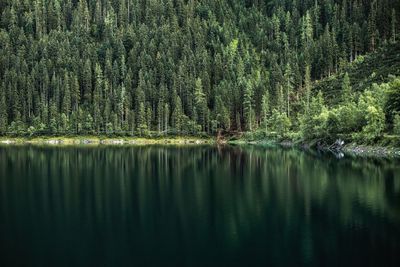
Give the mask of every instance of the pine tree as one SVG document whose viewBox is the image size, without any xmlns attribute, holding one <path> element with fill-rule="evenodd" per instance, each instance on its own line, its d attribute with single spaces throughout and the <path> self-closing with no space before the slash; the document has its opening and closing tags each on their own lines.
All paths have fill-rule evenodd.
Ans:
<svg viewBox="0 0 400 267">
<path fill-rule="evenodd" d="M 305 104 L 305 112 L 308 113 L 309 111 L 310 106 L 311 88 L 311 79 L 310 66 L 308 65 L 306 65 L 305 74 L 304 82 L 305 90 L 306 101 Z"/>
<path fill-rule="evenodd" d="M 6 94 L 4 86 L 4 82 L 1 86 L 0 84 L 0 135 L 2 135 L 6 133 L 7 132 L 8 120 L 7 109 Z"/>
<path fill-rule="evenodd" d="M 164 106 L 164 130 L 167 134 L 168 132 L 169 121 L 170 111 L 169 105 L 167 102 Z"/>
<path fill-rule="evenodd" d="M 179 133 L 183 132 L 182 131 L 183 121 L 183 117 L 182 102 L 179 96 L 176 96 L 175 104 L 175 108 L 172 115 L 172 122 L 173 120 L 172 127 Z"/>
<path fill-rule="evenodd" d="M 56 102 L 54 99 L 51 99 L 50 103 L 49 116 L 49 128 L 50 132 L 54 134 L 58 133 L 59 124 L 58 126 L 58 124 L 60 120 L 58 116 L 58 114 Z"/>
<path fill-rule="evenodd" d="M 313 37 L 314 33 L 313 31 L 312 20 L 309 12 L 307 11 L 306 15 L 303 18 L 302 28 L 301 35 L 301 39 L 304 51 L 305 57 L 305 61 L 310 64 L 311 58 L 311 48 L 313 41 Z"/>
<path fill-rule="evenodd" d="M 266 90 L 262 98 L 262 115 L 263 123 L 265 127 L 265 132 L 267 135 L 268 131 L 268 122 L 270 111 L 270 97 L 269 92 L 270 91 Z"/>
<path fill-rule="evenodd" d="M 207 122 L 206 120 L 207 114 L 207 107 L 206 96 L 203 91 L 202 81 L 199 77 L 196 81 L 195 86 L 194 100 L 195 104 L 195 112 L 197 113 L 198 119 L 198 124 L 201 125 L 203 131 L 205 131 Z"/>
<path fill-rule="evenodd" d="M 64 93 L 62 103 L 61 112 L 67 116 L 67 118 L 69 117 L 71 110 L 71 91 L 69 82 L 69 78 L 67 72 L 65 72 L 63 83 Z"/>
<path fill-rule="evenodd" d="M 373 51 L 375 50 L 377 41 L 377 34 L 376 36 L 377 30 L 376 22 L 377 12 L 377 2 L 378 1 L 374 0 L 371 3 L 371 8 L 368 20 L 368 31 L 370 43 L 370 50 Z"/>
<path fill-rule="evenodd" d="M 95 71 L 95 85 L 93 95 L 93 112 L 94 128 L 97 134 L 98 133 L 100 132 L 102 119 L 101 114 L 101 109 L 100 104 L 101 106 L 101 94 L 103 90 L 103 75 L 102 70 L 99 64 L 96 64 Z"/>
<path fill-rule="evenodd" d="M 135 106 L 136 120 L 135 118 L 137 130 L 141 131 L 144 130 L 143 127 L 145 124 L 146 119 L 145 116 L 146 111 L 145 102 L 145 95 L 144 91 L 146 87 L 146 82 L 145 84 L 144 76 L 142 71 L 140 71 L 139 74 L 139 83 L 137 88 L 135 92 Z"/>
<path fill-rule="evenodd" d="M 343 103 L 349 103 L 352 99 L 352 88 L 350 82 L 349 74 L 346 71 L 346 73 L 343 80 L 342 87 L 342 99 Z"/>
<path fill-rule="evenodd" d="M 145 116 L 146 129 L 149 131 L 153 130 L 152 129 L 152 120 L 153 116 L 152 111 L 150 104 L 151 103 L 147 103 L 146 114 L 145 113 L 146 118 Z"/>
<path fill-rule="evenodd" d="M 109 83 L 107 79 L 105 79 L 104 82 L 104 96 L 103 105 L 104 105 L 102 117 L 103 117 L 103 125 L 111 124 L 111 128 L 114 128 L 112 126 L 111 120 L 112 106 L 110 97 L 109 88 L 110 88 Z M 105 126 L 108 130 L 110 127 Z M 113 130 L 109 131 L 112 132 L 112 131 Z"/>
<path fill-rule="evenodd" d="M 285 108 L 284 100 L 284 96 L 283 89 L 282 85 L 278 83 L 276 86 L 276 106 L 277 110 L 281 113 L 283 113 Z"/>
<path fill-rule="evenodd" d="M 291 67 L 289 63 L 286 66 L 284 77 L 286 93 L 286 112 L 288 117 L 290 117 L 290 97 L 293 90 L 294 85 L 292 84 L 294 83 L 293 79 L 293 75 Z"/>
<path fill-rule="evenodd" d="M 396 37 L 397 31 L 397 22 L 396 13 L 395 9 L 392 9 L 391 24 L 391 39 L 393 43 L 395 43 L 397 39 Z"/>
<path fill-rule="evenodd" d="M 245 84 L 243 104 L 244 117 L 246 125 L 246 128 L 250 131 L 254 130 L 253 129 L 253 119 L 254 115 L 253 102 L 253 92 L 252 83 L 248 81 Z"/>
<path fill-rule="evenodd" d="M 92 74 L 90 58 L 85 61 L 83 72 L 82 82 L 83 94 L 83 102 L 86 104 L 90 104 L 92 99 Z"/>
<path fill-rule="evenodd" d="M 221 96 L 217 96 L 216 99 L 215 109 L 214 111 L 216 118 L 217 124 L 217 128 L 220 129 L 230 129 L 231 125 L 229 112 L 224 103 Z"/>
<path fill-rule="evenodd" d="M 79 109 L 81 99 L 81 95 L 80 90 L 79 83 L 77 78 L 76 75 L 72 75 L 70 76 L 71 82 L 70 80 L 71 90 L 71 97 L 73 109 L 73 111 L 77 112 Z"/>
<path fill-rule="evenodd" d="M 88 7 L 87 2 L 86 0 L 79 0 L 78 6 L 77 21 L 78 24 L 77 25 L 81 26 L 86 31 L 84 32 L 88 32 L 90 27 L 90 15 Z"/>
<path fill-rule="evenodd" d="M 67 116 L 63 113 L 61 114 L 60 129 L 63 134 L 64 134 L 68 132 L 69 128 L 69 120 Z"/>
<path fill-rule="evenodd" d="M 118 88 L 117 99 L 117 104 L 119 124 L 122 130 L 124 123 L 125 125 L 125 106 L 124 106 L 126 102 L 126 89 L 123 83 L 121 85 L 116 88 Z"/>
</svg>

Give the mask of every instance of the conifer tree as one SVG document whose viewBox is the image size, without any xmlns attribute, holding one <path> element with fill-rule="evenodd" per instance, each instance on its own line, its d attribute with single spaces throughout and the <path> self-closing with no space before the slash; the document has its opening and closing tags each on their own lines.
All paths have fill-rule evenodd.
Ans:
<svg viewBox="0 0 400 267">
<path fill-rule="evenodd" d="M 95 132 L 98 133 L 100 132 L 102 119 L 101 116 L 101 106 L 100 108 L 101 102 L 101 94 L 103 90 L 103 76 L 101 68 L 99 64 L 96 64 L 95 71 L 95 78 L 96 80 L 93 95 L 93 120 Z"/>
<path fill-rule="evenodd" d="M 172 117 L 173 121 L 172 127 L 179 133 L 181 133 L 183 124 L 183 117 L 182 102 L 179 96 L 176 96 L 175 105 L 175 109 L 174 109 Z"/>
<path fill-rule="evenodd" d="M 262 115 L 263 123 L 265 127 L 265 132 L 267 135 L 268 131 L 268 122 L 270 110 L 270 97 L 268 89 L 264 94 L 262 98 Z"/>
<path fill-rule="evenodd" d="M 206 96 L 203 91 L 202 81 L 199 77 L 196 81 L 195 86 L 194 100 L 195 104 L 195 111 L 198 117 L 198 124 L 201 125 L 203 131 L 207 130 L 206 129 L 206 125 L 207 121 L 206 122 L 207 112 L 207 107 Z"/>
<path fill-rule="evenodd" d="M 253 119 L 254 115 L 253 100 L 253 90 L 251 82 L 247 81 L 246 80 L 245 85 L 243 103 L 243 107 L 244 117 L 246 125 L 246 129 L 247 129 L 252 132 L 253 128 Z"/>
<path fill-rule="evenodd" d="M 397 33 L 397 22 L 396 13 L 395 9 L 392 9 L 391 22 L 391 39 L 393 43 L 395 43 L 397 39 L 396 37 Z"/>
<path fill-rule="evenodd" d="M 308 113 L 309 111 L 310 106 L 311 88 L 311 79 L 310 66 L 308 65 L 306 65 L 304 82 L 305 90 L 306 101 L 305 102 L 305 112 Z"/>
<path fill-rule="evenodd" d="M 0 134 L 4 134 L 7 132 L 8 118 L 7 111 L 6 94 L 4 88 L 4 82 L 0 87 Z"/>
<path fill-rule="evenodd" d="M 350 82 L 349 74 L 346 72 L 343 80 L 342 87 L 342 99 L 343 103 L 349 103 L 352 99 L 352 88 Z"/>
<path fill-rule="evenodd" d="M 377 28 L 376 24 L 377 10 L 377 2 L 378 1 L 374 0 L 371 3 L 370 9 L 371 9 L 368 20 L 368 26 L 369 42 L 370 40 L 369 47 L 372 52 L 373 51 L 375 50 L 377 41 Z"/>
<path fill-rule="evenodd" d="M 71 108 L 71 90 L 69 82 L 69 78 L 67 72 L 65 72 L 63 83 L 64 92 L 62 101 L 61 112 L 68 118 L 69 114 L 70 116 Z"/>
<path fill-rule="evenodd" d="M 286 92 L 286 112 L 288 117 L 290 117 L 290 97 L 293 90 L 294 85 L 292 84 L 294 83 L 293 79 L 293 75 L 291 67 L 289 63 L 286 66 L 284 77 L 284 81 Z"/>
</svg>

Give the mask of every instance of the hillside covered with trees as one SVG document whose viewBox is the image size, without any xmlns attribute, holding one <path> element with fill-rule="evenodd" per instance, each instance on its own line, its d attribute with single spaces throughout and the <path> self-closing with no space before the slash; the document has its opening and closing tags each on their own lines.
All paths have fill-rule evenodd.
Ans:
<svg viewBox="0 0 400 267">
<path fill-rule="evenodd" d="M 147 135 L 151 133 L 164 134 L 203 134 L 214 135 L 217 131 L 274 133 L 281 136 L 293 134 L 308 138 L 347 134 L 373 139 L 385 133 L 400 133 L 400 90 L 400 80 L 387 75 L 397 70 L 399 47 L 397 43 L 400 17 L 400 1 L 381 0 L 214 0 L 14 0 L 0 0 L 0 135 L 77 134 L 104 134 Z M 393 61 L 386 62 L 389 70 L 380 74 L 384 79 L 359 85 L 357 72 L 351 72 L 355 67 L 370 61 L 366 54 L 377 54 L 388 50 Z M 335 88 L 335 95 L 329 94 Z"/>
</svg>

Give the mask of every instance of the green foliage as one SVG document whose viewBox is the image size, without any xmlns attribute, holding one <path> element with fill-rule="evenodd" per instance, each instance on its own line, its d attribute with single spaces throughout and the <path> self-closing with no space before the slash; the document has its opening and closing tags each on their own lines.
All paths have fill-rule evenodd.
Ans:
<svg viewBox="0 0 400 267">
<path fill-rule="evenodd" d="M 398 114 L 397 113 L 394 117 L 393 124 L 393 133 L 397 135 L 400 135 L 400 115 Z"/>
<path fill-rule="evenodd" d="M 349 75 L 351 88 L 353 93 L 361 93 L 375 83 L 379 84 L 391 82 L 391 75 L 400 76 L 400 43 L 390 44 L 392 45 L 383 46 L 380 50 L 361 57 L 352 63 L 341 72 L 324 79 L 314 84 L 313 91 L 317 92 L 320 90 L 323 92 L 328 104 L 331 105 L 339 104 L 342 100 L 341 96 L 343 82 L 346 71 Z"/>
<path fill-rule="evenodd" d="M 288 117 L 286 113 L 282 113 L 276 110 L 273 110 L 271 119 L 270 120 L 270 124 L 272 129 L 277 133 L 281 136 L 285 136 L 288 133 L 291 126 L 291 121 L 289 117 Z"/>
<path fill-rule="evenodd" d="M 384 130 L 385 126 L 385 115 L 382 109 L 381 108 L 377 108 L 373 106 L 368 106 L 366 115 L 367 125 L 363 128 L 363 132 L 368 139 L 376 139 L 376 138 L 381 136 Z"/>
<path fill-rule="evenodd" d="M 388 84 L 389 87 L 387 88 L 386 93 L 387 101 L 385 107 L 385 112 L 389 118 L 389 122 L 393 120 L 393 114 L 399 113 L 400 111 L 400 78 L 395 78 L 393 81 Z"/>
<path fill-rule="evenodd" d="M 324 102 L 322 92 L 319 92 L 317 96 L 312 98 L 308 111 L 301 115 L 300 120 L 300 129 L 302 136 L 306 139 L 310 139 L 318 137 L 322 134 L 324 128 L 325 122 L 328 116 Z"/>
<path fill-rule="evenodd" d="M 349 74 L 346 72 L 343 80 L 342 89 L 342 102 L 345 103 L 349 103 L 352 99 L 352 88 L 350 82 Z"/>
<path fill-rule="evenodd" d="M 360 117 L 360 113 L 357 106 L 355 102 L 350 102 L 346 104 L 339 106 L 336 111 L 339 123 L 339 127 L 338 132 L 341 133 L 349 133 L 360 130 L 362 127 L 363 123 L 361 119 L 362 119 L 362 113 Z"/>
</svg>

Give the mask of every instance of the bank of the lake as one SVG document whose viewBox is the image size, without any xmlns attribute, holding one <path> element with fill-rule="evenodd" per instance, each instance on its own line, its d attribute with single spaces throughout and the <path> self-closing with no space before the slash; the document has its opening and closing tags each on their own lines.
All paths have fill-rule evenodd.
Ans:
<svg viewBox="0 0 400 267">
<path fill-rule="evenodd" d="M 347 155 L 365 157 L 377 157 L 396 158 L 400 158 L 400 139 L 398 140 L 391 137 L 389 142 L 387 137 L 373 144 L 369 143 L 362 143 L 351 140 L 344 141 L 343 146 L 339 149 L 332 149 L 332 144 L 323 140 L 294 140 L 287 138 L 276 138 L 256 140 L 250 140 L 246 138 L 235 138 L 227 141 L 228 144 L 235 145 L 250 145 L 270 147 L 271 146 L 277 146 L 289 148 L 297 148 L 305 150 L 311 149 L 318 149 L 324 151 L 336 153 L 343 153 Z"/>
<path fill-rule="evenodd" d="M 185 136 L 183 137 L 160 137 L 156 138 L 134 137 L 120 137 L 98 136 L 42 136 L 40 137 L 0 137 L 0 144 L 7 145 L 21 145 L 25 144 L 40 145 L 154 145 L 158 144 L 167 145 L 190 145 L 215 144 L 214 138 Z"/>
<path fill-rule="evenodd" d="M 327 151 L 338 152 L 330 149 L 328 145 L 324 145 L 318 148 L 316 140 L 310 141 L 305 141 L 286 139 L 276 139 L 276 138 L 257 140 L 251 140 L 244 138 L 226 139 L 218 140 L 214 137 L 187 136 L 147 137 L 121 137 L 99 136 L 41 136 L 39 137 L 0 137 L 0 145 L 22 145 L 26 144 L 35 145 L 59 145 L 63 146 L 78 145 L 89 145 L 93 146 L 102 145 L 185 145 L 225 144 L 237 146 L 248 145 L 271 147 L 277 146 L 289 148 L 310 149 L 319 149 Z M 360 144 L 355 142 L 349 142 L 344 144 L 340 152 L 348 155 L 364 157 L 400 157 L 400 146 L 386 145 L 379 143 L 372 145 Z"/>
</svg>

